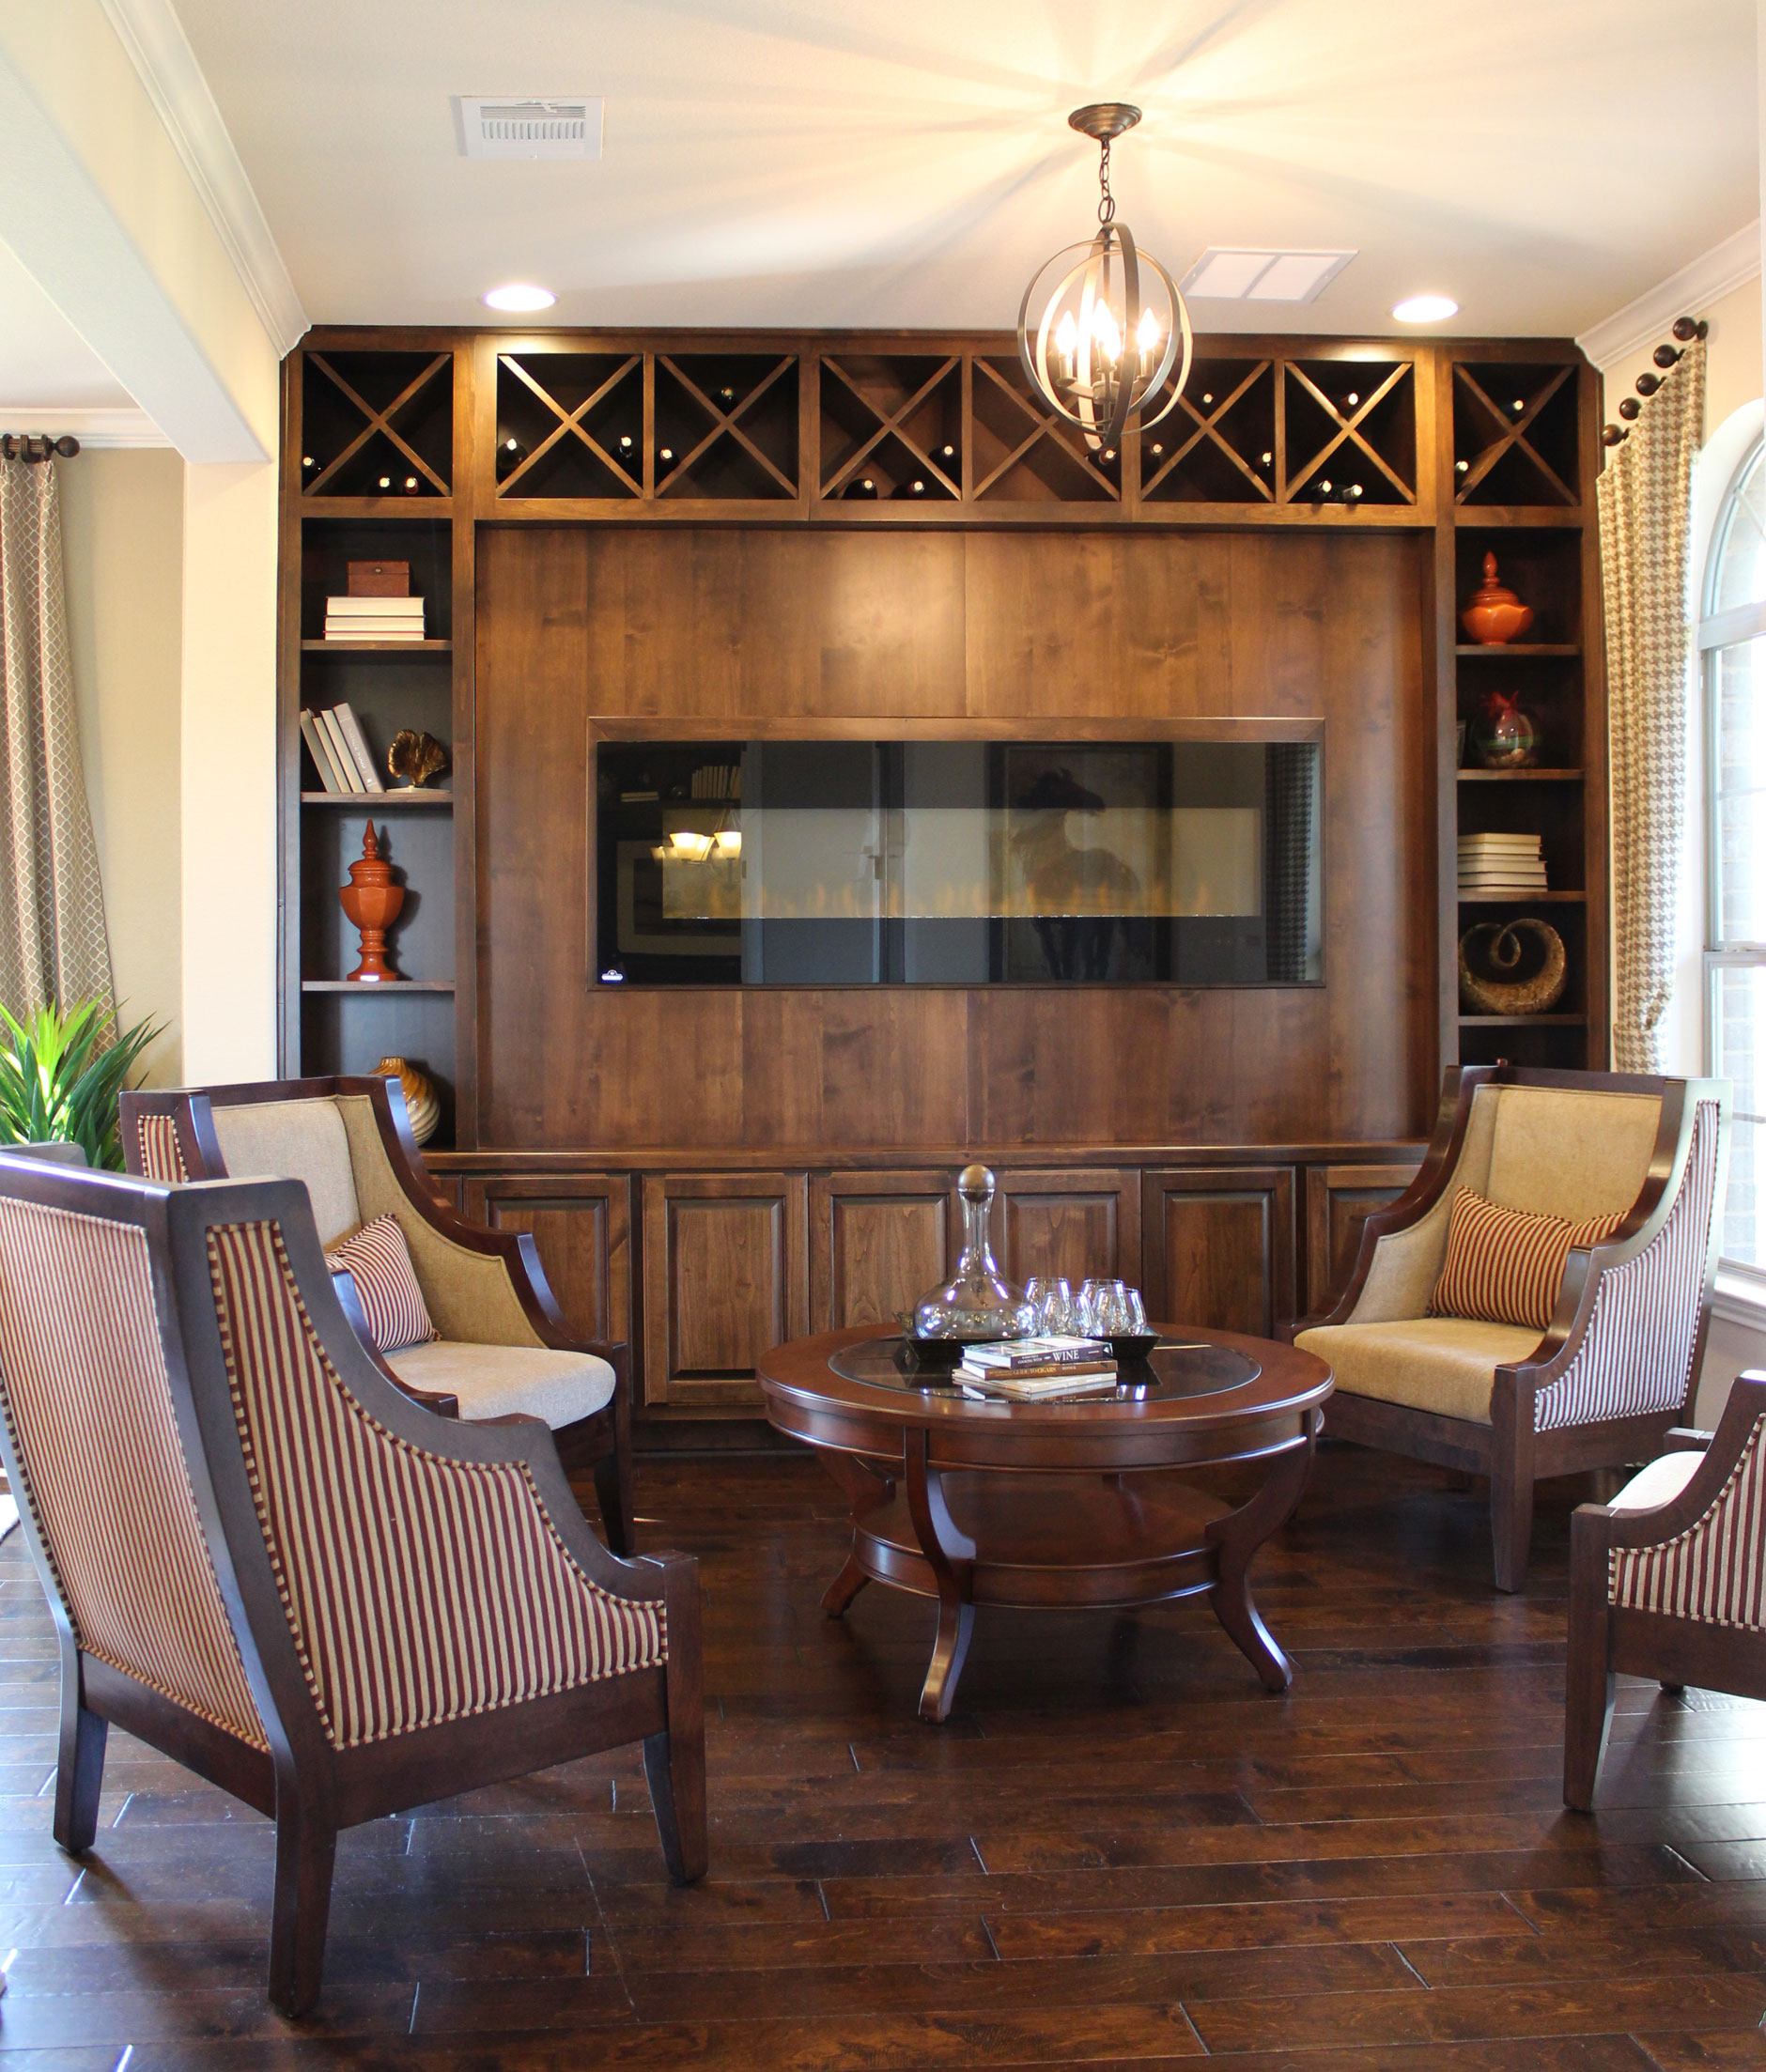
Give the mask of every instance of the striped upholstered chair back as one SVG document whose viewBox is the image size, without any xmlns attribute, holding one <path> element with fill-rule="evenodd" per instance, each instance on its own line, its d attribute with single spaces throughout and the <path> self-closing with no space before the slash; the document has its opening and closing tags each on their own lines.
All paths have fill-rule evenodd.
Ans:
<svg viewBox="0 0 1766 2072">
<path fill-rule="evenodd" d="M 317 1998 L 336 1829 L 640 1738 L 667 1855 L 677 1879 L 705 1867 L 696 1568 L 681 1555 L 622 1562 L 588 1532 L 544 1423 L 518 1416 L 478 1427 L 435 1416 L 400 1391 L 356 1338 L 328 1273 L 306 1187 L 297 1181 L 221 1181 L 169 1187 L 0 1157 L 0 1446 L 62 1640 L 63 1720 L 54 1832 L 70 1849 L 93 1846 L 106 1721 L 117 1722 L 278 1821 L 270 1997 L 287 2012 Z"/>
<path fill-rule="evenodd" d="M 138 1189 L 101 1177 L 54 1180 L 47 1167 L 30 1199 L 8 1161 L 0 1190 L 0 1413 L 8 1452 L 8 1470 L 59 1622 L 88 1655 L 254 1749 L 268 1749 L 201 1516 L 212 1501 L 188 1405 L 179 1418 L 147 1225 L 153 1204 Z"/>
<path fill-rule="evenodd" d="M 1749 1373 L 1736 1380 L 1715 1434 L 1677 1430 L 1671 1448 L 1639 1472 L 1608 1506 L 1582 1506 L 1573 1518 L 1565 1783 L 1566 1802 L 1589 1811 L 1611 1720 L 1617 1674 L 1650 1678 L 1669 1688 L 1689 1685 L 1766 1701 L 1766 1374 Z"/>
</svg>

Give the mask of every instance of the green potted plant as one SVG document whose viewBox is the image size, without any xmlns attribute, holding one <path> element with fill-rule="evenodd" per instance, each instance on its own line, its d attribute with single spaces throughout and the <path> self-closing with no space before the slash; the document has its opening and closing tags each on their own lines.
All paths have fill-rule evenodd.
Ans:
<svg viewBox="0 0 1766 2072">
<path fill-rule="evenodd" d="M 91 1167 L 122 1171 L 124 1165 L 118 1124 L 118 1096 L 133 1065 L 163 1027 L 145 1020 L 105 1041 L 111 1023 L 97 1001 L 87 1000 L 64 1012 L 54 1004 L 46 1005 L 22 1024 L 0 1006 L 0 1145 L 62 1140 L 80 1144 Z"/>
</svg>

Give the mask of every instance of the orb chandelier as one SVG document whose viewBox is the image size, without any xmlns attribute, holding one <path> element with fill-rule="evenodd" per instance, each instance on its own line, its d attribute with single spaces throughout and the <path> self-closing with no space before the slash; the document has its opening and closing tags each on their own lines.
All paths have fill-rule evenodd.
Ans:
<svg viewBox="0 0 1766 2072">
<path fill-rule="evenodd" d="M 1128 104 L 1104 103 L 1078 108 L 1068 117 L 1070 127 L 1100 144 L 1098 230 L 1090 240 L 1066 247 L 1043 264 L 1025 291 L 1016 330 L 1023 366 L 1037 394 L 1052 410 L 1079 428 L 1092 453 L 1112 455 L 1132 414 L 1143 428 L 1158 423 L 1174 408 L 1191 369 L 1192 333 L 1188 312 L 1171 274 L 1154 255 L 1139 250 L 1126 224 L 1117 220 L 1109 181 L 1111 143 L 1140 121 L 1141 110 Z M 1169 383 L 1170 392 L 1153 416 L 1144 415 Z"/>
</svg>

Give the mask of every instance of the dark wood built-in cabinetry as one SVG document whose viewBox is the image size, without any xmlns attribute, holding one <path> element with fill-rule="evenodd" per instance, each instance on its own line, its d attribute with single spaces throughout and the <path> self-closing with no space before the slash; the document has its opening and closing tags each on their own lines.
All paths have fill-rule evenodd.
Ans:
<svg viewBox="0 0 1766 2072">
<path fill-rule="evenodd" d="M 425 1064 L 444 1092 L 431 1166 L 473 1214 L 533 1232 L 574 1323 L 633 1340 L 643 1415 L 698 1419 L 752 1403 L 752 1359 L 776 1336 L 890 1316 L 952 1261 L 953 1169 L 973 1150 L 999 1171 L 997 1239 L 1009 1270 L 1123 1273 L 1173 1318 L 1259 1332 L 1322 1297 L 1352 1251 L 1356 1218 L 1398 1189 L 1431 1123 L 1441 1065 L 1461 1058 L 1600 1066 L 1607 1056 L 1603 706 L 1595 522 L 1599 379 L 1571 343 L 1203 338 L 1185 397 L 1166 423 L 1102 462 L 1030 404 L 1009 335 L 334 332 L 314 333 L 287 363 L 283 517 L 283 1070 L 362 1070 L 394 1051 Z M 1321 981 L 1296 985 L 654 987 L 603 984 L 595 956 L 593 745 L 598 740 L 1295 739 L 1321 742 Z M 1571 989 L 1554 1015 L 1501 1025 L 1461 1013 L 1454 951 L 1468 921 L 1529 911 L 1549 919 L 1568 945 Z M 453 766 L 440 792 L 335 801 L 318 795 L 296 724 L 302 704 L 350 702 L 379 756 L 404 725 L 447 740 Z M 335 899 L 370 813 L 411 895 L 392 941 L 406 984 L 372 992 L 344 982 L 351 942 Z M 427 611 L 422 648 L 340 650 L 322 642 L 324 601 L 357 556 L 406 559 Z M 1488 907 L 1458 898 L 1455 836 L 1484 829 L 1541 834 L 1552 889 L 1545 899 Z M 1457 766 L 1455 733 L 1494 684 L 1518 689 L 1543 737 L 1541 769 L 1499 774 Z M 1488 550 L 1538 618 L 1524 646 L 1469 649 L 1458 623 Z"/>
</svg>

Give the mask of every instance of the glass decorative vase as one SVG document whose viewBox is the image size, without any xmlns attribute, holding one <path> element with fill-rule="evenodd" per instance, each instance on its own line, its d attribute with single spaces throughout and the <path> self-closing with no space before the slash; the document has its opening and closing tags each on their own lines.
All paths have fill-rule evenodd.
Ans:
<svg viewBox="0 0 1766 2072">
<path fill-rule="evenodd" d="M 1537 763 L 1537 731 L 1531 718 L 1519 708 L 1514 695 L 1492 690 L 1472 731 L 1473 745 L 1483 766 L 1495 769 L 1530 767 Z"/>
<path fill-rule="evenodd" d="M 982 1165 L 968 1165 L 958 1175 L 958 1190 L 963 1203 L 964 1241 L 954 1279 L 921 1297 L 913 1311 L 914 1333 L 919 1338 L 972 1341 L 1029 1337 L 1037 1331 L 1036 1312 L 1020 1289 L 1000 1275 L 990 1247 L 990 1209 L 995 1191 L 995 1175 Z"/>
</svg>

